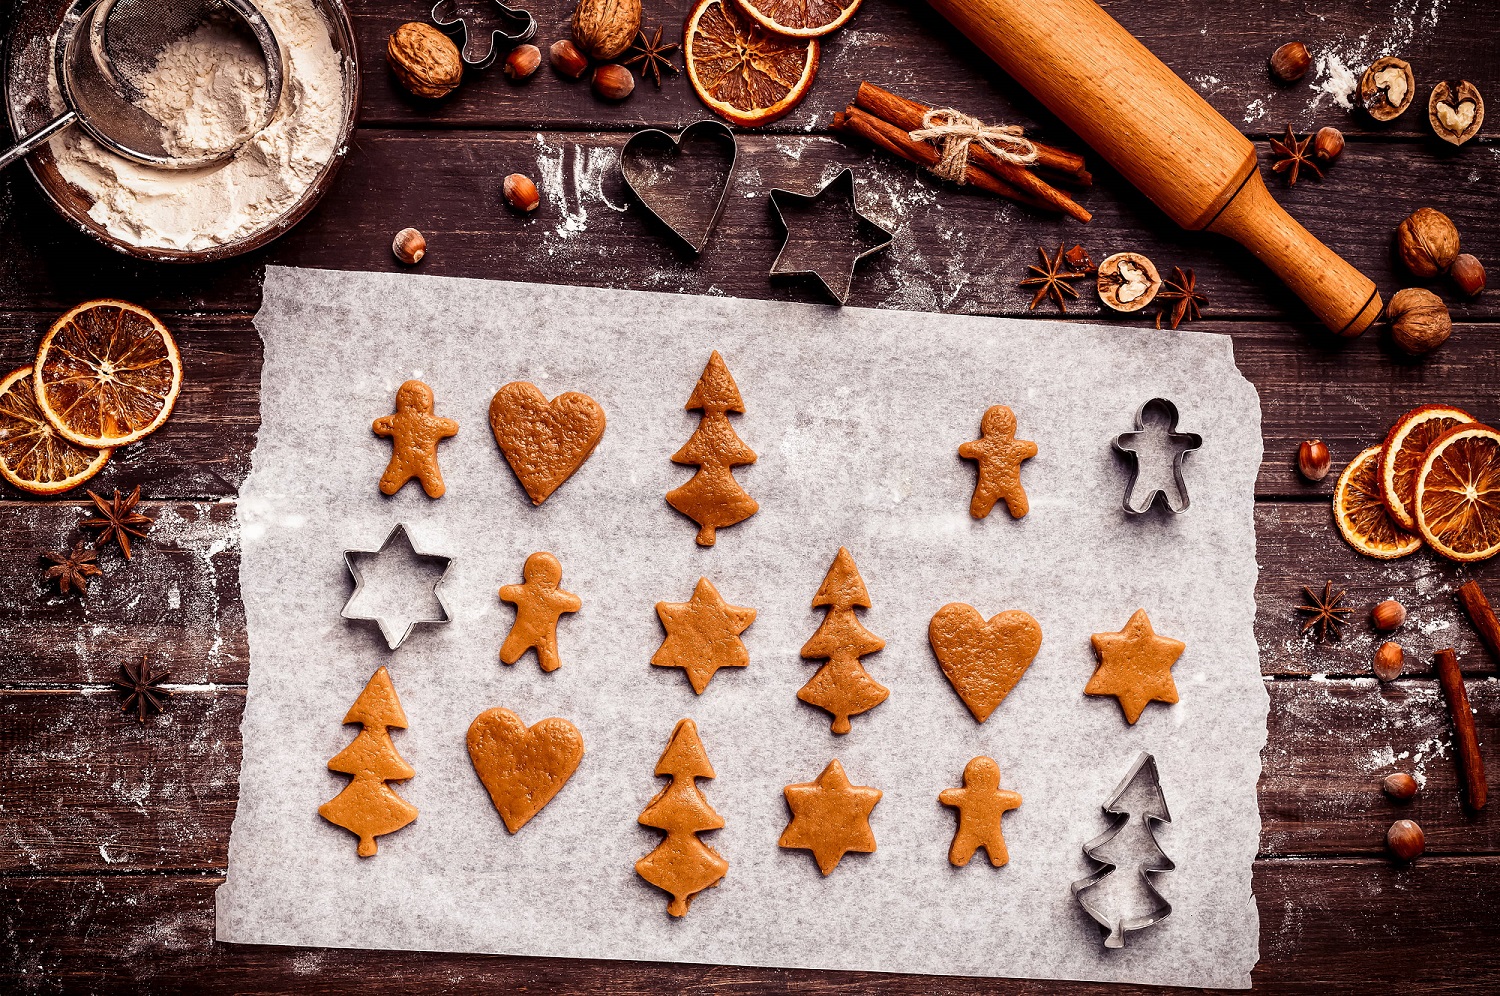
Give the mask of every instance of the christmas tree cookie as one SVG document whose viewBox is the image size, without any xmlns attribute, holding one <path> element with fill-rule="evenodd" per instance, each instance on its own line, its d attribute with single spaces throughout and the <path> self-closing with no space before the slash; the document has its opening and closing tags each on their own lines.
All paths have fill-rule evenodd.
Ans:
<svg viewBox="0 0 1500 996">
<path fill-rule="evenodd" d="M 700 525 L 696 540 L 700 546 L 713 546 L 716 539 L 716 529 L 739 523 L 758 512 L 758 503 L 746 493 L 733 476 L 732 467 L 754 463 L 758 455 L 739 439 L 727 417 L 728 412 L 744 413 L 745 405 L 734 380 L 718 351 L 714 351 L 684 408 L 702 411 L 700 424 L 687 442 L 671 459 L 675 464 L 698 465 L 699 469 L 689 481 L 667 493 L 666 499 L 671 506 Z"/>
<path fill-rule="evenodd" d="M 657 776 L 670 776 L 671 782 L 659 791 L 638 817 L 639 824 L 667 831 L 667 837 L 647 855 L 636 862 L 635 869 L 643 879 L 672 895 L 667 911 L 674 917 L 684 916 L 696 894 L 721 882 L 728 870 L 728 861 L 697 837 L 698 833 L 723 828 L 724 822 L 697 787 L 696 779 L 716 777 L 691 718 L 678 721 L 654 771 Z"/>
<path fill-rule="evenodd" d="M 861 575 L 847 549 L 841 547 L 812 602 L 813 607 L 828 607 L 823 622 L 801 650 L 801 657 L 827 661 L 797 694 L 801 700 L 829 712 L 835 718 L 830 728 L 834 734 L 847 734 L 851 728 L 849 717 L 866 711 L 883 702 L 890 691 L 867 674 L 859 658 L 884 648 L 886 642 L 862 626 L 855 612 L 855 606 L 869 608 L 871 603 Z"/>
<path fill-rule="evenodd" d="M 343 720 L 345 724 L 358 723 L 363 727 L 352 743 L 328 762 L 328 769 L 353 776 L 352 781 L 333 799 L 319 807 L 319 814 L 329 821 L 359 836 L 358 854 L 361 858 L 377 854 L 375 837 L 399 830 L 417 818 L 418 810 L 403 800 L 386 782 L 408 780 L 416 774 L 397 751 L 388 732 L 388 728 L 406 729 L 408 722 L 386 669 L 383 665 L 374 674 Z"/>
</svg>

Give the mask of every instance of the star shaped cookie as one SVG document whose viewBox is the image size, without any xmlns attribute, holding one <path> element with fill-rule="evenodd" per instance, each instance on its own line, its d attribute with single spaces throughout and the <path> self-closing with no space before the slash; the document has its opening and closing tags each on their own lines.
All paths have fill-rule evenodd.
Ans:
<svg viewBox="0 0 1500 996">
<path fill-rule="evenodd" d="M 1086 694 L 1116 696 L 1128 722 L 1134 725 L 1150 700 L 1173 704 L 1180 700 L 1170 670 L 1185 649 L 1184 642 L 1155 634 L 1145 609 L 1139 609 L 1120 632 L 1094 634 L 1091 639 L 1100 663 L 1085 689 Z"/>
<path fill-rule="evenodd" d="M 883 794 L 873 787 L 852 785 L 839 761 L 834 758 L 814 782 L 785 786 L 784 793 L 793 817 L 781 836 L 779 847 L 811 850 L 824 876 L 831 874 L 846 852 L 873 853 L 876 849 L 876 842 L 868 821 L 871 813 Z"/>
<path fill-rule="evenodd" d="M 691 599 L 685 603 L 657 602 L 656 610 L 667 635 L 650 661 L 656 666 L 684 668 L 695 692 L 701 694 L 720 667 L 745 667 L 749 661 L 748 652 L 739 637 L 756 619 L 756 609 L 729 605 L 706 578 L 700 578 Z"/>
</svg>

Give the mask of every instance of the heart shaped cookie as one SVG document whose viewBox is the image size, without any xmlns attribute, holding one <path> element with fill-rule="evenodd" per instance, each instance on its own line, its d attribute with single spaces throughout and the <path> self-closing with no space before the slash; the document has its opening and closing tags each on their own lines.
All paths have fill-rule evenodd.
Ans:
<svg viewBox="0 0 1500 996">
<path fill-rule="evenodd" d="M 931 619 L 929 627 L 930 643 L 948 680 L 977 721 L 983 723 L 1016 685 L 1039 652 L 1043 632 L 1035 619 L 1025 612 L 1014 610 L 999 613 L 986 622 L 977 610 L 965 603 L 951 603 L 941 608 Z"/>
<path fill-rule="evenodd" d="M 545 719 L 528 728 L 513 712 L 503 708 L 492 708 L 482 713 L 472 722 L 467 734 L 467 747 L 474 767 L 510 833 L 514 834 L 550 802 L 576 770 L 585 752 L 581 734 L 571 722 L 560 718 Z"/>
<path fill-rule="evenodd" d="M 576 392 L 567 392 L 549 401 L 537 387 L 527 382 L 514 382 L 505 385 L 495 394 L 490 405 L 489 418 L 493 434 L 509 465 L 535 505 L 540 505 L 586 461 L 600 440 L 606 427 L 605 413 L 600 405 L 589 396 Z"/>
</svg>

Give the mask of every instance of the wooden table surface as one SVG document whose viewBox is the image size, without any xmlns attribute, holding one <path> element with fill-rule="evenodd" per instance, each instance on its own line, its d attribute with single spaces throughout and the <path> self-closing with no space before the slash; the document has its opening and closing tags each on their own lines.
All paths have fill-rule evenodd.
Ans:
<svg viewBox="0 0 1500 996">
<path fill-rule="evenodd" d="M 1051 143 L 1077 147 L 1074 138 L 918 0 L 871 0 L 826 46 L 813 93 L 793 114 L 764 131 L 740 134 L 740 170 L 716 237 L 701 260 L 680 254 L 626 201 L 615 164 L 624 137 L 643 124 L 676 127 L 706 115 L 681 75 L 611 107 L 545 68 L 523 86 L 490 69 L 436 107 L 404 96 L 388 76 L 383 41 L 398 23 L 425 17 L 421 0 L 354 0 L 365 99 L 351 154 L 330 194 L 300 227 L 266 250 L 218 265 L 191 267 L 134 263 L 73 232 L 52 214 L 24 169 L 0 176 L 0 369 L 30 363 L 38 338 L 59 311 L 90 297 L 120 296 L 158 310 L 182 347 L 187 379 L 175 415 L 158 434 L 117 454 L 92 487 L 141 487 L 157 524 L 130 564 L 110 550 L 86 598 L 61 596 L 42 582 L 40 557 L 78 536 L 84 495 L 42 501 L 0 487 L 0 991 L 31 992 L 671 992 L 675 991 L 1096 992 L 1108 986 L 651 964 L 235 946 L 214 943 L 212 895 L 222 878 L 236 798 L 248 652 L 239 592 L 235 500 L 256 436 L 261 345 L 251 324 L 266 263 L 369 270 L 396 268 L 388 245 L 396 228 L 418 226 L 430 242 L 419 272 L 803 301 L 820 299 L 812 284 L 766 278 L 780 240 L 764 191 L 774 186 L 808 189 L 852 163 L 867 210 L 897 230 L 895 245 L 858 270 L 851 305 L 1003 316 L 1025 314 L 1030 295 L 1015 286 L 1039 247 L 1080 241 L 1096 259 L 1127 248 L 1144 252 L 1161 268 L 1192 267 L 1211 303 L 1199 328 L 1234 336 L 1237 362 L 1261 393 L 1266 453 L 1257 489 L 1259 561 L 1257 632 L 1271 708 L 1260 793 L 1263 833 L 1254 879 L 1262 930 L 1255 988 L 1278 992 L 1495 992 L 1500 971 L 1500 819 L 1461 807 L 1448 719 L 1432 670 L 1432 652 L 1451 644 L 1462 659 L 1488 765 L 1500 772 L 1500 688 L 1495 667 L 1454 605 L 1453 589 L 1472 576 L 1500 602 L 1500 562 L 1462 568 L 1425 552 L 1389 564 L 1358 557 L 1337 535 L 1328 506 L 1333 479 L 1308 486 L 1293 473 L 1295 445 L 1308 436 L 1328 441 L 1338 468 L 1415 404 L 1446 401 L 1500 419 L 1500 290 L 1452 306 L 1456 331 L 1439 353 L 1418 362 L 1397 355 L 1379 328 L 1352 342 L 1334 342 L 1246 251 L 1212 237 L 1183 234 L 1092 155 L 1091 225 L 1043 216 L 941 183 L 829 136 L 824 125 L 863 79 L 977 115 L 1029 125 Z M 1500 9 L 1485 0 L 1328 0 L 1324 3 L 1109 0 L 1106 7 L 1265 151 L 1267 135 L 1334 124 L 1348 135 L 1349 148 L 1325 181 L 1271 186 L 1296 218 L 1390 292 L 1409 284 L 1392 259 L 1391 231 L 1412 209 L 1429 204 L 1451 215 L 1469 249 L 1500 275 L 1500 140 L 1482 138 L 1451 152 L 1426 133 L 1425 96 L 1438 78 L 1470 78 L 1500 111 Z M 1389 51 L 1415 66 L 1419 105 L 1386 128 L 1363 122 L 1338 105 L 1328 80 Z M 110 680 L 142 654 L 173 671 L 169 711 L 142 724 L 120 713 Z M 1390 596 L 1407 604 L 1408 675 L 1384 686 L 1371 679 L 1370 605 Z M 1357 615 L 1342 641 L 1324 644 L 1299 635 L 1301 584 L 1346 588 Z M 1301 37 L 1319 62 L 1300 86 L 1273 88 L 1264 61 L 1280 42 Z M 1403 815 L 1425 826 L 1428 854 L 1408 867 L 1383 852 L 1385 827 Z M 500 178 L 515 170 L 535 176 L 544 193 L 540 211 L 520 219 L 500 201 Z M 1380 794 L 1381 776 L 1399 768 L 1426 780 L 1418 799 L 1401 807 Z M 533 0 L 543 47 L 566 32 L 567 0 Z M 678 30 L 687 0 L 646 0 L 646 23 Z M 1071 312 L 1080 321 L 1120 322 L 1087 293 Z"/>
</svg>

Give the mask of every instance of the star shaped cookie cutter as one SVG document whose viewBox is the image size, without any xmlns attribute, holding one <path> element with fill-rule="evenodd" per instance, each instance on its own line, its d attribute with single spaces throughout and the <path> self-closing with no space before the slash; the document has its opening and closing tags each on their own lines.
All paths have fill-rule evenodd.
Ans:
<svg viewBox="0 0 1500 996">
<path fill-rule="evenodd" d="M 403 523 L 397 523 L 377 550 L 343 550 L 345 566 L 355 582 L 355 587 L 340 614 L 345 619 L 376 622 L 391 651 L 398 649 L 418 625 L 443 625 L 452 621 L 452 613 L 442 595 L 441 587 L 453 563 L 453 558 L 418 550 Z M 416 560 L 442 563 L 442 572 L 430 588 L 442 614 L 440 618 L 421 618 L 393 617 L 387 614 L 367 614 L 352 609 L 365 587 L 365 580 L 357 560 L 362 557 L 379 557 L 392 547 L 399 537 Z M 397 632 L 398 620 L 407 621 L 405 628 Z"/>
<path fill-rule="evenodd" d="M 1203 442 L 1202 435 L 1177 431 L 1179 414 L 1174 402 L 1164 398 L 1152 398 L 1141 405 L 1135 416 L 1135 430 L 1115 437 L 1111 444 L 1116 451 L 1132 461 L 1131 475 L 1125 491 L 1123 507 L 1128 514 L 1139 515 L 1150 511 L 1159 495 L 1166 508 L 1174 514 L 1184 512 L 1190 504 L 1182 469 L 1187 453 L 1200 448 Z M 1158 417 L 1148 419 L 1148 413 L 1155 413 Z"/>
<path fill-rule="evenodd" d="M 496 60 L 501 43 L 516 45 L 530 40 L 536 32 L 536 21 L 529 11 L 510 7 L 498 0 L 440 0 L 432 7 L 430 16 L 434 24 L 448 33 L 458 35 L 461 58 L 465 65 L 475 69 L 487 68 Z M 493 18 L 479 16 L 476 8 L 489 5 L 497 9 L 497 16 Z M 485 25 L 494 23 L 494 27 L 486 34 Z"/>
<path fill-rule="evenodd" d="M 812 195 L 778 188 L 770 190 L 770 202 L 785 233 L 785 240 L 770 271 L 770 276 L 791 275 L 814 275 L 841 307 L 848 299 L 855 268 L 861 260 L 889 246 L 894 234 L 859 211 L 852 168 L 846 168 Z M 825 204 L 836 199 L 844 202 L 857 237 L 867 247 L 848 258 L 847 267 L 841 264 L 833 268 L 818 265 L 820 255 L 824 259 L 839 247 L 840 239 L 827 231 L 827 226 L 813 225 L 800 233 L 789 223 L 788 210 L 796 214 L 826 214 Z M 844 246 L 851 249 L 850 240 L 844 239 Z"/>
</svg>

